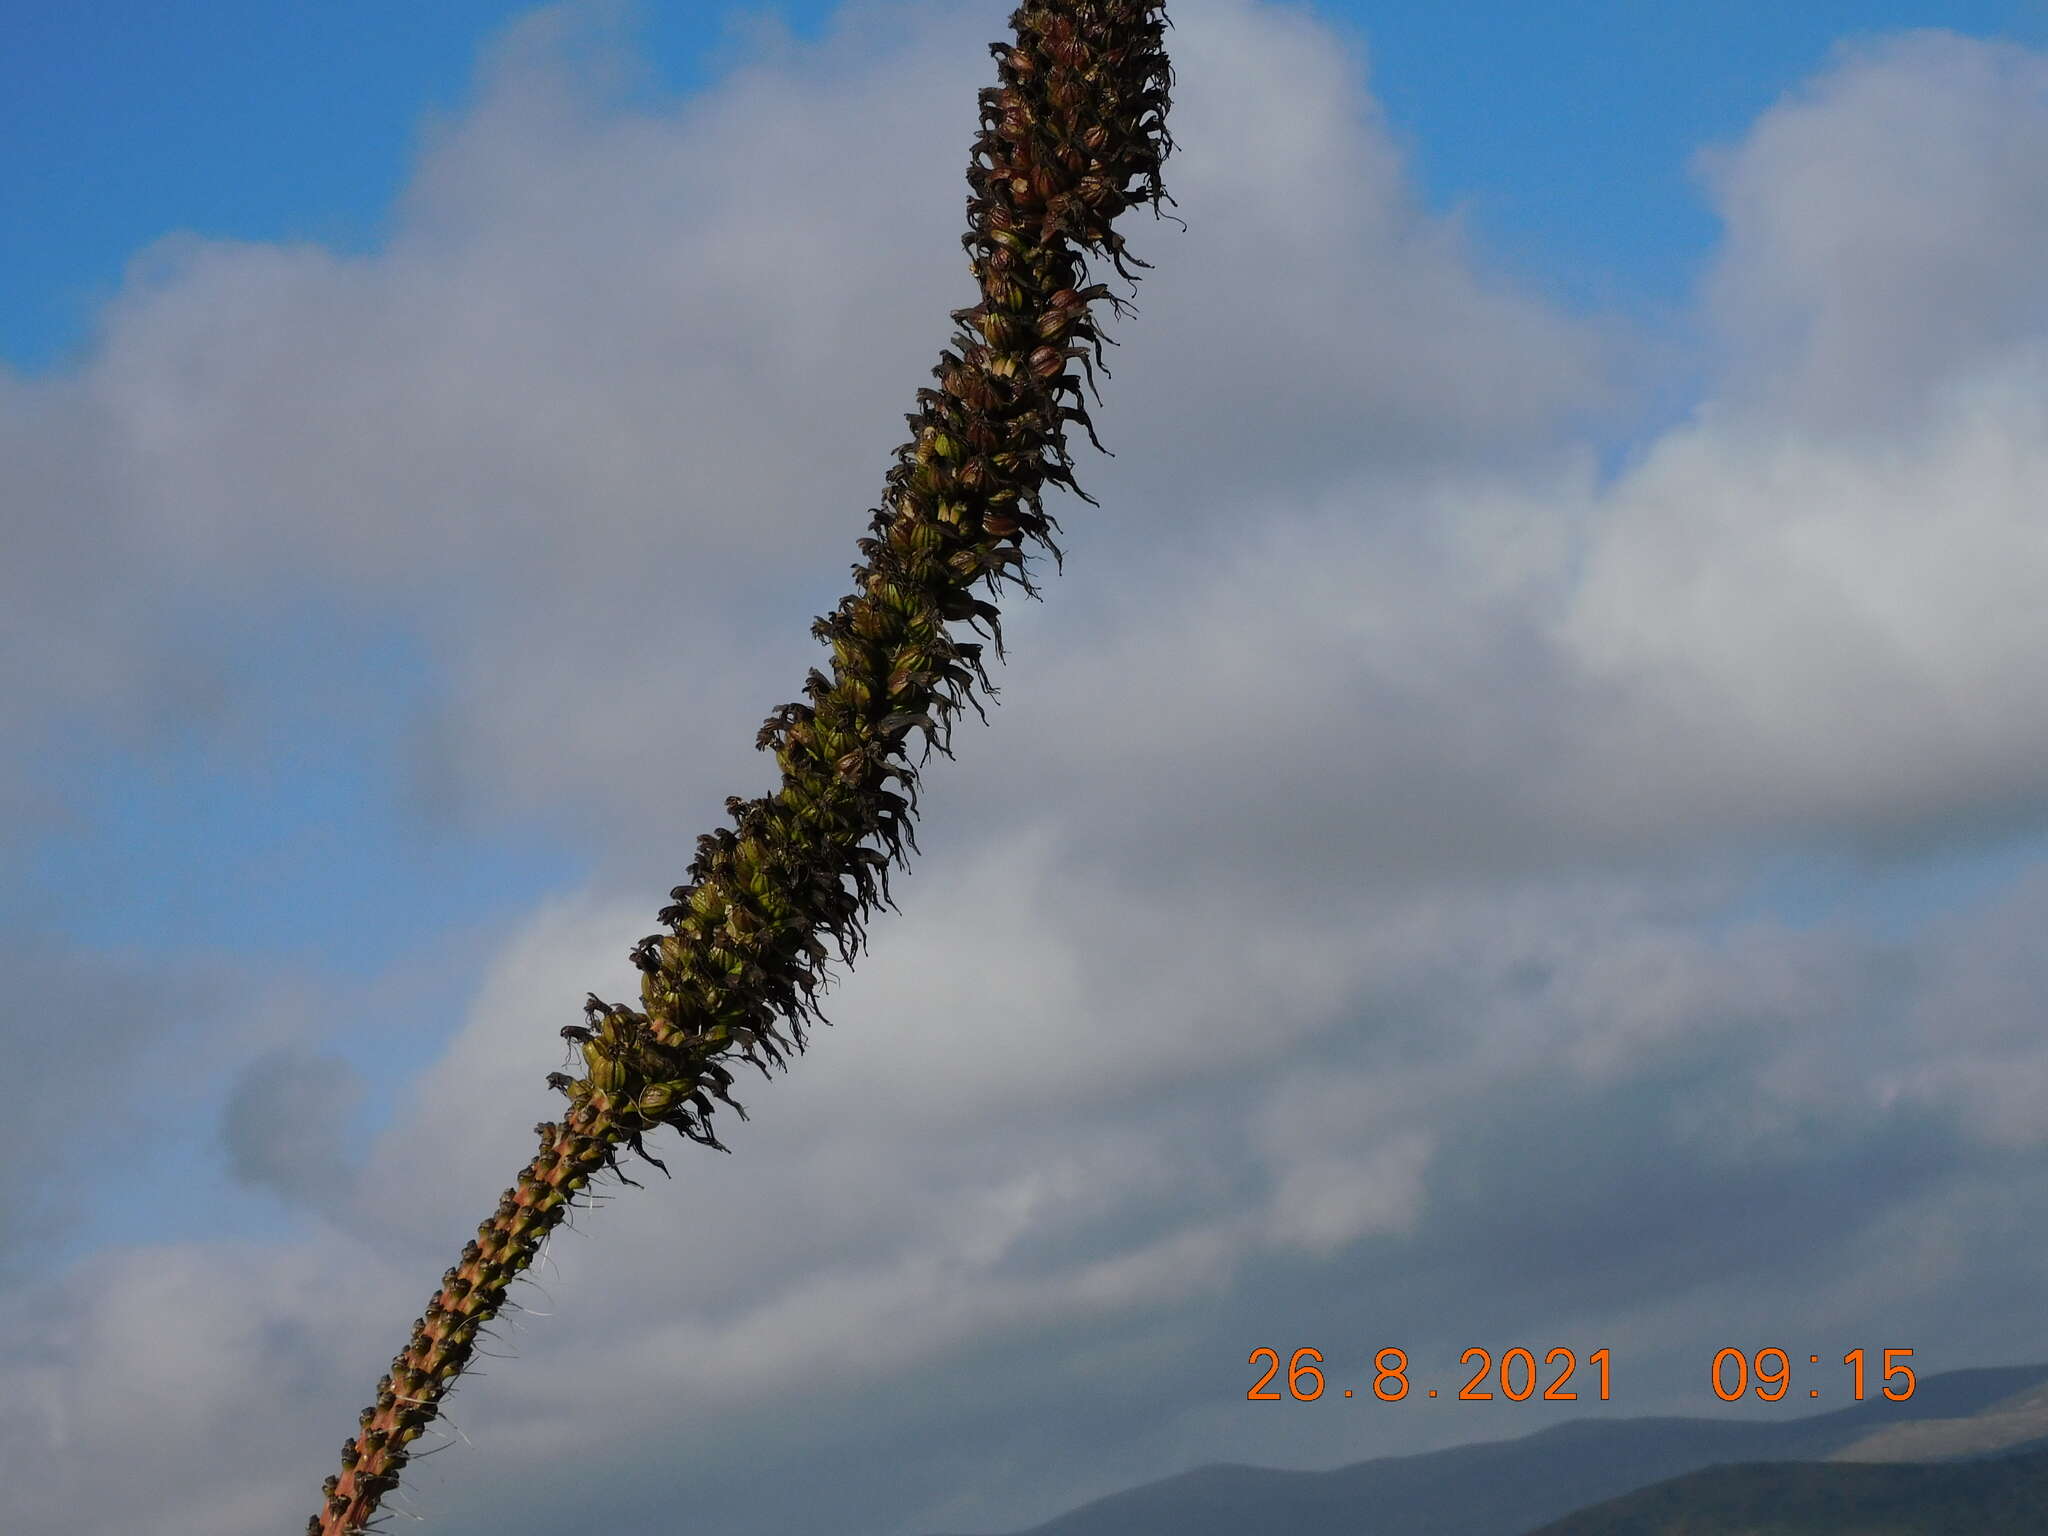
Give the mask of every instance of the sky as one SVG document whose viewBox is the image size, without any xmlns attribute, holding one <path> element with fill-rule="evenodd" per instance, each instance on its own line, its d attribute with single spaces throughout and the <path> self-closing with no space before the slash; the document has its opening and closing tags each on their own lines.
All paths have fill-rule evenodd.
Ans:
<svg viewBox="0 0 2048 1536">
<path fill-rule="evenodd" d="M 1921 1372 L 2048 1361 L 2038 1306 L 2048 1274 L 2048 682 L 2044 682 L 2048 369 L 2048 7 L 2032 3 L 1424 5 L 1174 0 L 1173 222 L 1127 216 L 1139 284 L 1076 473 L 1100 508 L 1059 495 L 1066 568 L 1006 615 L 1000 705 L 927 772 L 919 857 L 805 1057 L 751 1094 L 729 1158 L 672 1145 L 674 1177 L 578 1214 L 449 1406 L 454 1433 L 391 1502 L 458 1536 L 582 1527 L 885 1536 L 1015 1531 L 1097 1496 L 1217 1460 L 1312 1468 L 1526 1433 L 1583 1413 L 1779 1415 L 1845 1405 L 1845 1368 L 1812 1367 L 1794 1404 L 1720 1403 L 1707 1382 L 1718 1349 L 1911 1350 Z M 295 1529 L 436 1278 L 524 1161 L 584 995 L 632 996 L 628 959 L 729 795 L 772 787 L 754 730 L 801 682 L 918 391 L 974 288 L 960 249 L 966 155 L 1008 6 L 902 0 L 783 7 L 363 3 L 341 13 L 218 3 L 10 9 L 0 91 L 0 479 L 0 933 L 15 1172 L 0 1191 L 0 1528 L 26 1536 Z M 1612 1350 L 1610 1402 L 1377 1402 L 1364 1390 L 1386 1345 L 1448 1387 L 1467 1348 Z M 1360 1399 L 1253 1403 L 1251 1351 L 1309 1346 Z"/>
</svg>

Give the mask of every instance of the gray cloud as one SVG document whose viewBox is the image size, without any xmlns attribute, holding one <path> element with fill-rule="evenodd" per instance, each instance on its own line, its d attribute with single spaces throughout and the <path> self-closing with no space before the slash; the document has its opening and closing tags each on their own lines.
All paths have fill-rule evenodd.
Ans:
<svg viewBox="0 0 2048 1536">
<path fill-rule="evenodd" d="M 1014 1524 L 1086 1493 L 1220 1454 L 1300 1465 L 1538 1427 L 1497 1409 L 1422 1419 L 1259 1419 L 1242 1409 L 1239 1361 L 1257 1344 L 1392 1342 L 1444 1370 L 1475 1340 L 1611 1345 L 1628 1370 L 1611 1412 L 1701 1412 L 1696 1366 L 1736 1333 L 1838 1340 L 1911 1332 L 1924 1358 L 1970 1360 L 2010 1345 L 1960 1294 L 2031 1306 L 2014 1274 L 2040 1275 L 2041 1255 L 1988 1237 L 2042 1191 L 2048 1125 L 1997 1121 L 1943 1064 L 1995 1049 L 2008 1074 L 2042 1075 L 2048 1055 L 1998 1014 L 1936 1034 L 1921 1022 L 1959 970 L 2021 987 L 2034 962 L 2008 939 L 2041 918 L 2048 890 L 2030 881 L 1972 927 L 1928 934 L 1895 960 L 1869 939 L 1749 926 L 1718 938 L 1616 886 L 1350 910 L 1341 1004 L 1291 1035 L 1248 1007 L 1229 1031 L 1173 1030 L 1170 999 L 1145 1010 L 1107 996 L 1082 1012 L 1044 980 L 1098 949 L 1151 969 L 1139 923 L 1028 896 L 1011 969 L 974 978 L 1009 996 L 1008 1009 L 967 1011 L 947 988 L 906 985 L 967 915 L 1002 917 L 984 898 L 1017 866 L 999 849 L 965 886 L 938 870 L 877 961 L 848 982 L 835 1029 L 786 1080 L 759 1088 L 733 1160 L 678 1155 L 678 1180 L 579 1217 L 523 1299 L 549 1316 L 511 1319 L 499 1333 L 524 1358 L 465 1386 L 453 1414 L 475 1445 L 433 1465 L 418 1497 L 459 1531 L 538 1517 L 572 1496 L 551 1486 L 566 1456 L 580 1497 L 607 1467 L 620 1469 L 619 1516 L 647 1519 L 687 1487 L 698 1516 L 761 1532 L 821 1523 L 816 1466 L 863 1461 L 872 1529 Z M 48 1410 L 82 1435 L 143 1435 L 167 1460 L 214 1419 L 149 1418 L 186 1371 L 231 1384 L 290 1342 L 304 1360 L 264 1436 L 280 1509 L 296 1491 L 287 1469 L 322 1450 L 375 1341 L 402 1325 L 459 1227 L 417 1220 L 481 1210 L 516 1159 L 516 1107 L 480 1119 L 442 1091 L 471 1063 L 531 1054 L 541 1002 L 602 970 L 607 913 L 569 911 L 520 940 L 389 1153 L 387 1216 L 405 1237 L 389 1253 L 329 1235 L 269 1256 L 189 1245 L 156 1260 L 181 1279 L 112 1304 L 138 1283 L 116 1258 L 88 1262 L 95 1287 L 50 1298 L 41 1331 L 125 1383 L 110 1397 L 90 1372 Z M 228 1315 L 243 1332 L 219 1357 L 134 1355 L 119 1329 L 151 1316 Z M 1021 1082 L 1001 1047 L 1021 1029 L 1049 1057 L 1082 1047 L 1084 1069 Z M 1180 962 L 1228 1015 L 1236 955 L 1219 948 Z M 1162 1047 L 1117 1070 L 1116 1030 L 1129 1025 Z M 169 1510 L 163 1529 L 201 1528 L 198 1493 L 189 1518 Z M 477 1124 L 500 1158 L 473 1166 Z"/>
<path fill-rule="evenodd" d="M 221 1136 L 234 1176 L 254 1186 L 267 1188 L 290 1200 L 325 1207 L 348 1190 L 347 1139 L 351 1116 L 364 1091 L 361 1076 L 348 1061 L 318 1054 L 300 1045 L 272 1051 L 241 1071 L 223 1112 Z"/>
<path fill-rule="evenodd" d="M 202 962 L 166 966 L 115 941 L 89 951 L 54 932 L 24 925 L 0 940 L 0 969 L 8 978 L 6 1005 L 0 1009 L 0 1054 L 15 1090 L 8 1112 L 9 1133 L 20 1154 L 12 1176 L 0 1181 L 0 1285 L 11 1291 L 40 1276 L 91 1221 L 94 1203 L 129 1178 L 150 1150 L 176 1138 L 209 1089 L 210 1069 L 194 1042 L 229 1050 L 263 1031 L 265 998 L 237 996 L 230 987 L 237 978 Z"/>
</svg>

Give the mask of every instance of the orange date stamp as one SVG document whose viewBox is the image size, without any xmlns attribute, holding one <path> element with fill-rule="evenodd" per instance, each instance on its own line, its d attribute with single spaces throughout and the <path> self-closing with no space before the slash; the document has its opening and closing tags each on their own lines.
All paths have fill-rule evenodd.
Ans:
<svg viewBox="0 0 2048 1536">
<path fill-rule="evenodd" d="M 1455 1396 L 1461 1401 L 1491 1401 L 1496 1380 L 1502 1397 L 1521 1402 L 1538 1394 L 1539 1370 L 1532 1350 L 1513 1347 L 1500 1355 L 1497 1373 L 1492 1352 L 1474 1347 L 1461 1354 L 1460 1365 L 1470 1365 L 1476 1358 L 1479 1365 Z M 1285 1366 L 1287 1391 L 1270 1386 L 1282 1372 L 1281 1355 L 1272 1347 L 1252 1350 L 1247 1363 L 1254 1366 L 1266 1361 L 1268 1369 L 1246 1394 L 1249 1401 L 1313 1401 L 1323 1396 L 1328 1385 L 1323 1368 L 1326 1358 L 1317 1348 L 1296 1349 Z M 1384 1402 L 1401 1401 L 1410 1395 L 1409 1362 L 1406 1351 L 1389 1346 L 1376 1352 L 1371 1395 Z M 1561 1347 L 1550 1350 L 1543 1359 L 1546 1366 L 1562 1365 L 1562 1369 L 1542 1391 L 1542 1401 L 1575 1401 L 1580 1393 L 1565 1389 L 1580 1367 L 1574 1351 Z M 1604 1347 L 1587 1356 L 1586 1365 L 1598 1368 L 1598 1400 L 1607 1401 L 1610 1393 L 1610 1351 Z M 1428 1387 L 1421 1394 L 1431 1399 L 1439 1396 L 1438 1388 Z M 1340 1388 L 1342 1398 L 1354 1397 L 1355 1388 Z"/>
<path fill-rule="evenodd" d="M 1477 1366 L 1455 1394 L 1457 1401 L 1579 1401 L 1581 1392 L 1571 1386 L 1582 1367 L 1576 1352 L 1562 1346 L 1547 1351 L 1540 1368 L 1534 1351 L 1516 1346 L 1499 1354 L 1475 1346 L 1459 1356 L 1460 1367 Z M 1750 1394 L 1763 1401 L 1780 1402 L 1792 1392 L 1795 1371 L 1791 1354 L 1773 1345 L 1747 1352 L 1731 1347 L 1717 1351 L 1708 1374 L 1714 1393 L 1723 1402 L 1735 1402 Z M 1310 1346 L 1294 1350 L 1284 1365 L 1279 1350 L 1265 1346 L 1251 1351 L 1246 1364 L 1267 1367 L 1246 1393 L 1248 1401 L 1316 1401 L 1328 1392 L 1346 1399 L 1366 1395 L 1361 1387 L 1330 1388 L 1324 1353 Z M 1440 1397 L 1439 1387 L 1415 1388 L 1406 1351 L 1388 1346 L 1374 1354 L 1370 1396 L 1384 1402 L 1404 1401 L 1413 1391 L 1427 1400 Z M 1808 1398 L 1820 1399 L 1825 1391 L 1864 1400 L 1868 1351 L 1857 1347 L 1840 1358 L 1850 1372 L 1845 1395 L 1835 1376 L 1815 1376 L 1807 1387 Z M 1917 1378 L 1907 1361 L 1915 1351 L 1890 1347 L 1882 1351 L 1883 1397 L 1900 1403 L 1912 1397 Z M 1603 1346 L 1584 1357 L 1588 1390 L 1597 1401 L 1611 1400 L 1611 1351 Z M 1821 1355 L 1807 1355 L 1808 1366 L 1822 1367 Z M 1278 1385 L 1284 1371 L 1285 1391 Z"/>
</svg>

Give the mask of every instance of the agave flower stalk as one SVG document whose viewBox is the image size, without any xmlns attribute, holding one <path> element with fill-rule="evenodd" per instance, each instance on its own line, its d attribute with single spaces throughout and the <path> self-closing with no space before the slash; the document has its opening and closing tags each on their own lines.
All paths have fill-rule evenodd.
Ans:
<svg viewBox="0 0 2048 1536">
<path fill-rule="evenodd" d="M 853 571 L 856 589 L 813 629 L 830 650 L 831 675 L 812 668 L 800 701 L 771 713 L 756 740 L 781 765 L 782 786 L 770 796 L 725 802 L 733 824 L 700 837 L 688 880 L 630 956 L 643 975 L 639 1009 L 588 997 L 582 1023 L 561 1030 L 579 1048 L 586 1075 L 549 1077 L 568 1102 L 563 1118 L 536 1126 L 540 1148 L 450 1268 L 344 1448 L 308 1536 L 349 1536 L 364 1531 L 518 1276 L 596 1176 L 619 1169 L 622 1148 L 656 1164 L 642 1138 L 663 1126 L 715 1148 L 714 1109 L 732 1108 L 733 1064 L 769 1071 L 803 1048 L 832 946 L 849 966 L 865 942 L 865 919 L 889 900 L 888 871 L 913 849 L 918 773 L 909 756 L 912 736 L 947 755 L 955 716 L 993 690 L 977 643 L 956 639 L 947 626 L 964 622 L 1002 647 L 998 608 L 974 593 L 1010 582 L 1035 597 L 1025 554 L 1035 544 L 1060 557 L 1040 491 L 1047 480 L 1077 492 L 1063 429 L 1072 420 L 1094 435 L 1071 364 L 1079 361 L 1091 387 L 1103 340 L 1090 317 L 1095 300 L 1124 307 L 1102 284 L 1085 286 L 1081 250 L 1107 256 L 1127 280 L 1129 254 L 1111 222 L 1133 204 L 1171 202 L 1160 181 L 1173 72 L 1163 50 L 1164 6 L 1155 0 L 1037 0 L 1011 14 L 1015 42 L 991 44 L 1001 84 L 980 92 L 981 122 L 969 169 L 967 248 L 982 301 L 950 316 L 960 327 L 924 390 Z"/>
</svg>

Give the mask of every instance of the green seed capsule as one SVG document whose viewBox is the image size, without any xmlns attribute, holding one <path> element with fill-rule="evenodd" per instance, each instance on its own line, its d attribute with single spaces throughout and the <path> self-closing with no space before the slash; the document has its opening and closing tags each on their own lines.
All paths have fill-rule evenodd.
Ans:
<svg viewBox="0 0 2048 1536">
<path fill-rule="evenodd" d="M 642 1091 L 637 1100 L 638 1106 L 641 1110 L 650 1114 L 658 1114 L 669 1108 L 675 1101 L 676 1093 L 674 1086 L 667 1083 L 651 1084 Z"/>
</svg>

